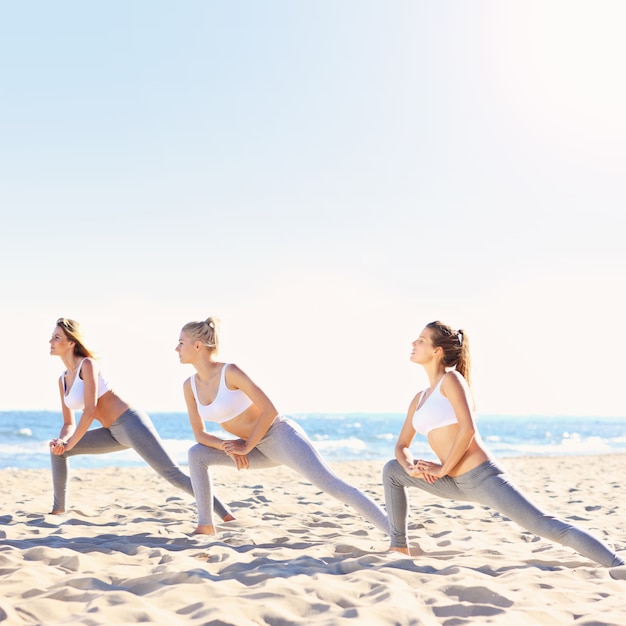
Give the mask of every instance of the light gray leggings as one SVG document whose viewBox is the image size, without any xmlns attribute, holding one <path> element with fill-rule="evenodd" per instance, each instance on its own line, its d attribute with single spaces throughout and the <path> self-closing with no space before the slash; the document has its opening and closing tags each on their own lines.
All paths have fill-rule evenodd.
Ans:
<svg viewBox="0 0 626 626">
<path fill-rule="evenodd" d="M 318 453 L 302 428 L 292 420 L 283 416 L 278 416 L 262 440 L 247 456 L 249 461 L 249 470 L 274 467 L 284 465 L 294 470 L 324 492 L 342 502 L 351 506 L 364 518 L 385 533 L 389 533 L 387 516 L 381 507 L 359 490 L 345 482 L 334 473 Z M 189 449 L 188 457 L 190 473 L 198 508 L 199 525 L 214 525 L 212 501 L 212 481 L 209 471 L 211 465 L 218 465 L 234 467 L 234 462 L 221 449 L 211 448 L 199 443 Z"/>
<path fill-rule="evenodd" d="M 132 448 L 160 475 L 176 487 L 194 496 L 190 478 L 184 474 L 165 450 L 160 437 L 148 415 L 140 411 L 128 409 L 108 428 L 100 428 L 89 430 L 72 449 L 60 456 L 51 453 L 51 460 L 54 495 L 53 510 L 65 511 L 69 471 L 68 457 L 84 454 L 103 454 Z M 219 516 L 224 517 L 229 510 L 215 497 L 215 506 Z"/>
<path fill-rule="evenodd" d="M 569 547 L 586 557 L 608 567 L 612 567 L 624 564 L 623 560 L 605 544 L 588 533 L 562 520 L 546 514 L 522 494 L 510 481 L 503 469 L 491 460 L 486 461 L 477 467 L 457 477 L 444 476 L 431 484 L 422 479 L 409 476 L 396 459 L 387 462 L 383 470 L 383 478 L 386 506 L 389 516 L 392 547 L 407 547 L 408 487 L 415 487 L 434 495 L 455 500 L 476 502 L 490 507 L 535 534 Z"/>
</svg>

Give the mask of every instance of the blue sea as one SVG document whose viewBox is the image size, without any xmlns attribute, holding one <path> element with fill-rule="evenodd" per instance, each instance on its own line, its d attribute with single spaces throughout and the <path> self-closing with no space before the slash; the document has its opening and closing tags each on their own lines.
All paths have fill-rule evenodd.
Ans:
<svg viewBox="0 0 626 626">
<path fill-rule="evenodd" d="M 626 418 L 529 416 L 479 415 L 477 420 L 482 439 L 493 455 L 500 458 L 528 455 L 547 456 L 626 453 Z M 290 415 L 303 426 L 320 452 L 329 462 L 363 460 L 384 460 L 392 458 L 396 439 L 404 420 L 404 414 L 368 414 L 360 413 L 338 414 L 306 413 Z M 57 436 L 62 422 L 60 413 L 49 411 L 0 411 L 0 468 L 49 468 L 49 440 Z M 169 452 L 180 465 L 187 465 L 187 450 L 194 442 L 186 413 L 149 413 Z M 72 459 L 72 467 L 140 466 L 145 464 L 132 449 L 107 455 L 78 456 Z M 429 449 L 424 438 L 417 436 L 412 447 L 415 455 L 428 457 Z M 214 434 L 223 437 L 223 431 L 217 429 Z"/>
</svg>

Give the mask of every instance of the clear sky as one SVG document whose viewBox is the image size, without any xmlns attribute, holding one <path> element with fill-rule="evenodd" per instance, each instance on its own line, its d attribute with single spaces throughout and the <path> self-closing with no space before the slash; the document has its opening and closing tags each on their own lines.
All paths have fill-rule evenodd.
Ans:
<svg viewBox="0 0 626 626">
<path fill-rule="evenodd" d="M 626 4 L 621 1 L 426 2 L 418 0 L 184 1 L 137 0 L 0 2 L 0 230 L 2 353 L 0 364 L 0 410 L 59 409 L 56 380 L 63 363 L 48 354 L 48 340 L 59 315 L 79 320 L 102 358 L 105 374 L 123 396 L 148 411 L 184 411 L 181 384 L 193 370 L 179 364 L 174 350 L 182 324 L 214 314 L 222 318 L 222 358 L 240 364 L 284 412 L 405 412 L 413 394 L 427 383 L 421 368 L 409 362 L 410 344 L 427 322 L 438 318 L 466 331 L 472 345 L 475 393 L 481 413 L 625 416 L 626 286 L 626 83 L 624 79 Z"/>
</svg>

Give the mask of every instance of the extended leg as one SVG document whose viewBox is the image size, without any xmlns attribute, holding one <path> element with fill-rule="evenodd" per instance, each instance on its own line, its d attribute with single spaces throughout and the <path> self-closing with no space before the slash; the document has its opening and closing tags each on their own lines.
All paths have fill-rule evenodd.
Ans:
<svg viewBox="0 0 626 626">
<path fill-rule="evenodd" d="M 533 503 L 514 486 L 502 472 L 489 477 L 481 483 L 479 490 L 473 490 L 473 499 L 494 509 L 526 529 L 538 535 L 571 548 L 580 554 L 596 562 L 608 567 L 614 567 L 625 564 L 623 560 L 612 550 L 608 546 L 588 532 L 558 518 L 547 514 Z"/>
<path fill-rule="evenodd" d="M 111 427 L 111 431 L 116 440 L 120 441 L 126 447 L 131 447 L 161 476 L 176 487 L 194 497 L 194 493 L 190 477 L 185 475 L 163 447 L 163 443 L 150 418 L 145 413 L 130 409 L 117 419 Z M 219 499 L 215 498 L 215 509 L 222 519 L 231 513 Z"/>
<path fill-rule="evenodd" d="M 352 507 L 367 520 L 387 535 L 389 532 L 388 519 L 386 514 L 380 506 L 358 489 L 349 484 L 335 474 L 319 454 L 301 427 L 291 420 L 281 417 L 272 427 L 264 439 L 256 447 L 267 457 L 278 464 L 282 464 L 293 469 L 327 494 Z"/>
</svg>

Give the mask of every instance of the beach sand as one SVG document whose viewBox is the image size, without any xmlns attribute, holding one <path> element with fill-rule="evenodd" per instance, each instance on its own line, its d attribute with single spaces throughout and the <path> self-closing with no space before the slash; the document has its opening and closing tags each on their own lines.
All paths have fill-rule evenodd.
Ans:
<svg viewBox="0 0 626 626">
<path fill-rule="evenodd" d="M 225 468 L 215 468 L 215 484 L 220 496 L 231 504 L 238 520 L 219 526 L 219 535 L 190 537 L 196 518 L 193 498 L 175 490 L 148 467 L 72 470 L 70 509 L 64 516 L 51 516 L 51 486 L 49 470 L 0 470 L 2 485 L 0 516 L 0 624 L 46 624 L 117 625 L 143 623 L 167 626 L 184 625 L 319 624 L 328 626 L 356 621 L 369 625 L 486 625 L 626 625 L 626 581 L 611 579 L 608 570 L 560 546 L 534 536 L 485 507 L 436 499 L 412 489 L 411 493 L 411 542 L 421 555 L 411 558 L 387 551 L 388 539 L 350 509 L 324 495 L 286 467 L 241 473 Z M 587 528 L 621 552 L 626 552 L 626 455 L 590 457 L 502 459 L 515 482 L 550 512 Z M 337 472 L 382 503 L 381 462 L 334 463 Z"/>
</svg>

